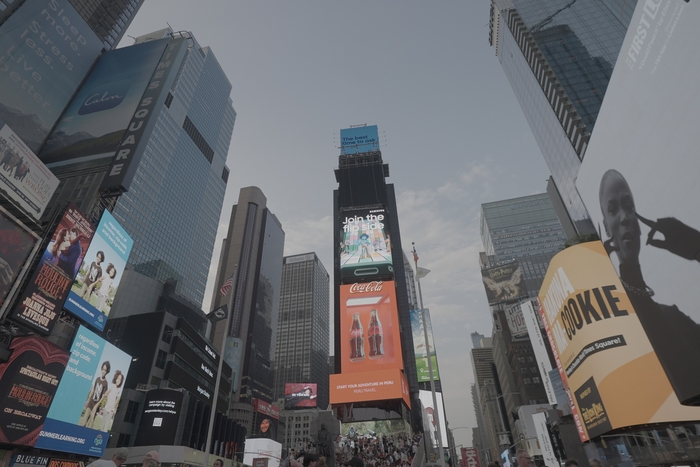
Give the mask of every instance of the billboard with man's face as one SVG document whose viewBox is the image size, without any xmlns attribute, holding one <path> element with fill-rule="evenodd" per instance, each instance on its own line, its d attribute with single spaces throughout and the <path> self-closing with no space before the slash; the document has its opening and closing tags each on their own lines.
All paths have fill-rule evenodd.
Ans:
<svg viewBox="0 0 700 467">
<path fill-rule="evenodd" d="M 394 276 L 392 263 L 391 242 L 389 231 L 389 218 L 387 210 L 380 206 L 357 210 L 341 210 L 338 228 L 340 233 L 340 263 L 341 281 L 346 283 L 380 279 L 390 279 Z"/>
<path fill-rule="evenodd" d="M 590 143 L 577 180 L 577 187 L 636 312 L 677 398 L 684 404 L 700 405 L 700 288 L 700 211 L 697 206 L 700 195 L 700 185 L 697 181 L 700 163 L 696 155 L 700 140 L 697 124 L 700 119 L 700 91 L 696 77 L 700 71 L 700 53 L 697 47 L 700 35 L 697 25 L 700 9 L 699 3 L 671 0 L 649 0 L 638 3 L 602 105 Z"/>
</svg>

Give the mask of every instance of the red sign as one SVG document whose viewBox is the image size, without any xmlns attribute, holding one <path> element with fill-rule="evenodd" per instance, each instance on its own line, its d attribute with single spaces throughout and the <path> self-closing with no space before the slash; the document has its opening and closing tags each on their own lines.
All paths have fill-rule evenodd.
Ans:
<svg viewBox="0 0 700 467">
<path fill-rule="evenodd" d="M 462 459 L 462 467 L 480 467 L 480 465 L 477 448 L 473 447 L 466 448 L 462 447 L 461 449 Z"/>
<path fill-rule="evenodd" d="M 252 467 L 268 467 L 269 458 L 254 458 L 252 462 Z"/>
<path fill-rule="evenodd" d="M 355 283 L 350 286 L 349 291 L 351 294 L 360 293 L 366 293 L 377 292 L 382 291 L 383 285 L 383 281 L 373 281 L 366 283 Z"/>
<path fill-rule="evenodd" d="M 254 411 L 258 412 L 271 417 L 279 421 L 280 415 L 280 409 L 277 407 L 271 404 L 259 399 L 253 399 Z"/>
</svg>

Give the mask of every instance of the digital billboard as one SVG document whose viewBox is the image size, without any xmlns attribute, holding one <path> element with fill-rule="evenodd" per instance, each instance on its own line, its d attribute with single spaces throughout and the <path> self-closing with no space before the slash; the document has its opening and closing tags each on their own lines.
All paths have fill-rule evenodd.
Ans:
<svg viewBox="0 0 700 467">
<path fill-rule="evenodd" d="M 52 171 L 64 171 L 65 167 L 80 163 L 80 168 L 109 165 L 133 116 L 156 66 L 166 47 L 168 39 L 160 39 L 109 51 L 102 56 L 68 107 L 43 147 L 39 157 Z"/>
<path fill-rule="evenodd" d="M 72 283 L 94 233 L 94 225 L 73 205 L 69 205 L 54 232 L 49 243 L 19 301 L 12 313 L 12 318 L 43 334 L 49 334 L 60 314 L 60 308 Z"/>
<path fill-rule="evenodd" d="M 429 423 L 432 445 L 438 447 L 437 428 L 435 418 L 435 412 L 439 413 L 439 420 L 442 444 L 444 448 L 448 446 L 447 429 L 442 395 L 440 392 L 436 392 L 436 397 L 438 408 L 436 411 L 434 408 L 433 399 L 431 391 L 421 390 L 419 392 L 419 398 L 427 413 Z"/>
<path fill-rule="evenodd" d="M 0 178 L 0 191 L 16 205 L 21 208 L 35 219 L 40 219 L 44 211 L 59 183 L 57 179 L 10 127 L 0 120 Z"/>
<path fill-rule="evenodd" d="M 32 151 L 36 152 L 59 117 L 103 48 L 102 43 L 67 0 L 26 0 L 0 27 L 0 50 L 5 51 L 0 58 L 0 117 L 13 130 Z"/>
<path fill-rule="evenodd" d="M 35 447 L 45 449 L 101 457 L 108 441 L 110 431 L 128 373 L 132 358 L 84 326 L 80 326 L 70 350 L 69 360 Z"/>
<path fill-rule="evenodd" d="M 513 262 L 490 268 L 482 269 L 482 277 L 489 304 L 493 304 L 514 301 L 521 297 L 527 296 L 527 292 L 522 271 L 518 262 Z"/>
<path fill-rule="evenodd" d="M 33 446 L 37 440 L 69 358 L 68 352 L 44 339 L 32 336 L 14 338 L 10 346 L 11 355 L 7 362 L 0 364 L 0 411 L 3 415 L 0 422 L 0 442 L 4 443 Z"/>
<path fill-rule="evenodd" d="M 360 373 L 342 374 L 330 374 L 330 404 L 337 404 L 396 399 L 403 399 L 407 406 L 411 407 L 408 384 L 402 371 L 398 369 L 370 371 Z"/>
<path fill-rule="evenodd" d="M 341 367 L 342 373 L 369 371 L 394 368 L 403 369 L 395 286 L 394 281 L 372 282 L 340 286 Z"/>
<path fill-rule="evenodd" d="M 572 246 L 557 254 L 551 261 L 540 290 L 540 313 L 572 410 L 581 440 L 585 441 L 617 428 L 646 424 L 700 419 L 700 408 L 682 406 L 646 334 L 637 308 L 618 277 L 603 244 L 597 241 Z M 675 348 L 677 335 L 669 334 L 667 345 Z M 678 364 L 685 363 L 686 355 L 678 353 Z M 694 374 L 697 367 L 689 367 L 687 371 Z"/>
<path fill-rule="evenodd" d="M 0 207 L 0 310 L 2 310 L 6 298 L 10 292 L 17 285 L 15 283 L 27 261 L 34 251 L 39 248 L 39 237 L 22 223 L 4 209 Z M 0 317 L 4 314 L 0 312 Z"/>
<path fill-rule="evenodd" d="M 425 336 L 422 318 L 421 310 L 410 310 L 411 327 L 413 336 L 413 343 L 416 360 L 417 376 L 419 382 L 425 382 L 430 381 L 430 375 L 428 365 L 428 348 L 432 367 L 434 380 L 439 380 L 439 372 L 430 316 L 429 309 L 424 309 L 429 341 L 427 346 L 425 342 Z"/>
<path fill-rule="evenodd" d="M 317 407 L 317 383 L 285 383 L 285 409 Z"/>
<path fill-rule="evenodd" d="M 147 392 L 135 442 L 135 446 L 165 445 L 175 445 L 176 441 L 176 434 L 183 401 L 183 394 L 180 390 L 168 389 L 155 389 Z"/>
<path fill-rule="evenodd" d="M 553 405 L 558 403 L 553 383 L 549 375 L 553 368 L 552 367 L 547 349 L 546 337 L 544 336 L 540 327 L 539 306 L 535 307 L 529 299 L 520 303 L 521 315 L 524 320 L 531 345 L 536 358 L 543 385 L 547 394 L 548 402 Z M 560 382 L 558 374 L 555 378 Z"/>
<path fill-rule="evenodd" d="M 109 211 L 105 210 L 72 286 L 65 301 L 64 308 L 88 324 L 101 331 L 103 329 L 110 312 L 112 303 L 117 291 L 133 245 L 133 240 L 116 220 Z"/>
<path fill-rule="evenodd" d="M 687 405 L 700 405 L 700 306 L 700 289 L 697 285 L 700 273 L 700 211 L 697 207 L 700 191 L 697 178 L 700 162 L 696 156 L 700 138 L 696 123 L 700 120 L 700 92 L 695 77 L 700 69 L 696 44 L 700 36 L 697 4 L 667 0 L 652 0 L 638 3 L 609 85 L 576 185 L 631 301 L 637 316 L 679 400 Z"/>
<path fill-rule="evenodd" d="M 374 279 L 393 279 L 393 272 L 390 235 L 389 234 L 389 221 L 387 211 L 382 207 L 373 207 L 365 209 L 341 211 L 338 225 L 341 241 L 340 248 L 340 269 L 342 282 L 356 282 Z"/>
<path fill-rule="evenodd" d="M 371 126 L 365 126 L 349 128 L 340 130 L 341 155 L 348 155 L 380 151 L 378 129 L 376 125 Z"/>
</svg>

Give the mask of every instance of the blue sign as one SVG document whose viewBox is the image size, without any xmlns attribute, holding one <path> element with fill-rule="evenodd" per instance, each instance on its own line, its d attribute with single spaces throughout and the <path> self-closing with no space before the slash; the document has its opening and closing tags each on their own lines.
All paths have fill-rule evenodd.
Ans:
<svg viewBox="0 0 700 467">
<path fill-rule="evenodd" d="M 105 210 L 75 279 L 64 304 L 64 308 L 88 324 L 99 330 L 103 330 L 133 245 L 133 240 L 111 214 Z"/>
<path fill-rule="evenodd" d="M 371 126 L 367 126 L 344 129 L 340 130 L 341 150 L 341 155 L 347 155 L 371 152 L 375 152 L 380 150 L 379 143 L 378 129 L 376 125 Z"/>
<path fill-rule="evenodd" d="M 101 457 L 106 446 L 111 428 L 131 362 L 131 357 L 81 325 L 72 346 L 69 360 L 35 447 L 40 448 L 86 455 Z"/>
</svg>

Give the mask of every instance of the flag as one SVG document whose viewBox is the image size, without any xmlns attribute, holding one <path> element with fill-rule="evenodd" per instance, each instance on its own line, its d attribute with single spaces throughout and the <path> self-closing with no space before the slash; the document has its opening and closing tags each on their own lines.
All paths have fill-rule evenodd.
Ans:
<svg viewBox="0 0 700 467">
<path fill-rule="evenodd" d="M 412 251 L 414 260 L 415 264 L 416 263 L 418 262 L 419 258 L 416 251 L 415 246 L 414 246 Z"/>
<path fill-rule="evenodd" d="M 421 279 L 428 275 L 428 274 L 432 271 L 426 268 L 418 267 L 417 268 L 416 273 L 416 277 L 417 279 Z"/>
<path fill-rule="evenodd" d="M 208 319 L 214 323 L 223 320 L 227 318 L 228 312 L 228 308 L 226 304 L 212 311 L 207 315 Z"/>
<path fill-rule="evenodd" d="M 222 297 L 226 297 L 228 293 L 231 288 L 232 288 L 234 275 L 235 275 L 235 270 L 234 272 L 226 281 L 221 287 L 219 292 Z"/>
</svg>

